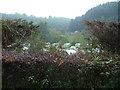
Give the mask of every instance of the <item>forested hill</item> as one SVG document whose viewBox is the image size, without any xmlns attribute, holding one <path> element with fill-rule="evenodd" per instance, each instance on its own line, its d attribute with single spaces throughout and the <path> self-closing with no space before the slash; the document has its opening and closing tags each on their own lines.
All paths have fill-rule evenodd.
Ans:
<svg viewBox="0 0 120 90">
<path fill-rule="evenodd" d="M 11 20 L 16 19 L 20 19 L 20 18 L 24 19 L 28 21 L 32 21 L 36 24 L 39 24 L 41 22 L 46 22 L 48 27 L 49 28 L 58 30 L 62 32 L 63 33 L 67 31 L 68 31 L 68 27 L 70 22 L 70 19 L 69 18 L 59 17 L 55 17 L 49 16 L 48 18 L 44 17 L 40 17 L 32 16 L 34 15 L 29 16 L 25 14 L 21 14 L 17 13 L 13 14 L 8 14 L 2 13 L 2 19 L 10 19 Z"/>
<path fill-rule="evenodd" d="M 51 27 L 51 29 L 55 29 L 63 33 L 69 32 L 80 31 L 85 30 L 85 26 L 83 22 L 85 20 L 96 20 L 105 21 L 112 22 L 116 22 L 120 21 L 120 18 L 118 18 L 118 15 L 120 15 L 119 9 L 120 11 L 120 5 L 118 5 L 118 2 L 108 2 L 106 3 L 105 3 L 101 5 L 99 5 L 88 10 L 84 15 L 76 17 L 75 19 L 71 19 L 71 21 L 69 18 L 59 17 L 53 17 L 49 16 L 49 18 L 43 17 L 38 17 L 32 16 L 34 15 L 29 16 L 25 14 L 21 14 L 17 13 L 13 14 L 8 14 L 2 13 L 2 18 L 5 19 L 16 19 L 20 18 L 24 19 L 28 21 L 32 21 L 36 24 L 39 24 L 41 22 L 47 22 L 47 26 L 50 30 Z M 120 1 L 119 2 L 120 4 Z"/>
<path fill-rule="evenodd" d="M 116 22 L 120 21 L 118 17 L 119 14 L 120 16 L 120 12 L 118 12 L 118 6 L 120 8 L 120 4 L 118 5 L 118 2 L 109 2 L 105 3 L 101 5 L 99 5 L 93 8 L 89 9 L 86 13 L 86 14 L 83 15 L 75 18 L 76 19 L 72 19 L 69 26 L 69 31 L 71 31 L 71 32 L 84 30 L 85 28 L 83 21 L 86 20 L 97 20 L 111 22 Z"/>
</svg>

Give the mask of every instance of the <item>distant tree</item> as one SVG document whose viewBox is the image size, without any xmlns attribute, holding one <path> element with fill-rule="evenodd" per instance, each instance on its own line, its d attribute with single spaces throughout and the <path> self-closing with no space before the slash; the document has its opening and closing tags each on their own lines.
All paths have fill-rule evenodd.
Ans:
<svg viewBox="0 0 120 90">
<path fill-rule="evenodd" d="M 42 37 L 47 38 L 48 31 L 47 27 L 47 23 L 46 22 L 42 22 L 40 23 L 38 28 L 40 32 Z"/>
<path fill-rule="evenodd" d="M 50 29 L 48 35 L 48 39 L 47 39 L 49 42 L 54 43 L 61 41 L 66 42 L 67 40 L 62 36 L 61 32 L 60 32 L 54 28 L 55 29 Z"/>
</svg>

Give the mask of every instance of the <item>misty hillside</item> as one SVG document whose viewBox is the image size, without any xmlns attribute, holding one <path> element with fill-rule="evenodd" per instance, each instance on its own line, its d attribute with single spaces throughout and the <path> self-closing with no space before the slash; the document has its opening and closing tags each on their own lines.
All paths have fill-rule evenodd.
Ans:
<svg viewBox="0 0 120 90">
<path fill-rule="evenodd" d="M 85 29 L 85 27 L 83 23 L 84 20 L 96 20 L 103 21 L 112 22 L 116 22 L 120 21 L 118 17 L 119 14 L 120 16 L 120 12 L 118 12 L 118 5 L 119 7 L 120 9 L 120 6 L 118 4 L 118 2 L 110 2 L 100 5 L 97 6 L 88 10 L 85 15 L 80 16 L 75 18 L 76 19 L 72 19 L 69 26 L 69 30 L 72 32 L 77 31 L 75 30 L 80 31 Z"/>
<path fill-rule="evenodd" d="M 86 29 L 83 22 L 85 20 L 96 20 L 103 21 L 112 22 L 116 22 L 120 21 L 118 17 L 119 14 L 120 16 L 120 12 L 118 12 L 118 5 L 119 7 L 120 9 L 120 6 L 118 4 L 118 2 L 107 2 L 109 3 L 105 3 L 101 5 L 99 5 L 93 8 L 89 9 L 86 13 L 86 14 L 83 15 L 70 20 L 69 18 L 59 17 L 55 17 L 49 16 L 49 18 L 44 17 L 40 17 L 32 16 L 34 15 L 29 16 L 25 14 L 21 14 L 17 13 L 13 14 L 4 14 L 3 12 L 2 17 L 4 19 L 16 19 L 20 18 L 24 19 L 28 21 L 32 21 L 36 24 L 39 24 L 41 22 L 47 22 L 47 27 L 50 28 L 58 30 L 63 33 L 68 32 L 81 31 Z"/>
<path fill-rule="evenodd" d="M 47 23 L 47 27 L 50 28 L 54 29 L 52 28 L 54 28 L 62 32 L 63 34 L 67 29 L 68 31 L 69 22 L 70 24 L 70 19 L 69 18 L 59 17 L 55 17 L 49 16 L 48 18 L 44 17 L 40 17 L 32 16 L 34 15 L 29 16 L 25 14 L 21 14 L 17 13 L 13 14 L 6 14 L 2 13 L 2 19 L 9 19 L 10 20 L 17 19 L 21 18 L 27 20 L 28 21 L 32 21 L 36 24 L 40 24 L 42 22 L 46 22 Z"/>
</svg>

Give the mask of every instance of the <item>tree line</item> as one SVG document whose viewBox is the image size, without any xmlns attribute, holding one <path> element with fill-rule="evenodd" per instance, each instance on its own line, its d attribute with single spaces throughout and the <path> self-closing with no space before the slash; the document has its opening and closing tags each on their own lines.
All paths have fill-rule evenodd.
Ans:
<svg viewBox="0 0 120 90">
<path fill-rule="evenodd" d="M 34 15 L 29 16 L 26 14 L 21 14 L 17 13 L 13 14 L 9 14 L 1 13 L 2 15 L 2 19 L 10 19 L 8 20 L 21 19 L 19 18 L 27 20 L 29 23 L 31 21 L 35 23 L 33 24 L 37 24 L 37 25 L 41 23 L 42 22 L 46 22 L 47 24 L 47 28 L 54 28 L 63 33 L 66 33 L 64 32 L 68 31 L 68 27 L 70 22 L 70 19 L 69 18 L 59 17 L 55 17 L 49 16 L 48 18 L 44 17 L 40 17 L 32 16 Z"/>
</svg>

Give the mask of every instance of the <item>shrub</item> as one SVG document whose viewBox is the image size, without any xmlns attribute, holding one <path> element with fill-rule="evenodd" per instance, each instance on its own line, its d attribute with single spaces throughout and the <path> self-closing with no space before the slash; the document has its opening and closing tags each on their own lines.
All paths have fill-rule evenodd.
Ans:
<svg viewBox="0 0 120 90">
<path fill-rule="evenodd" d="M 103 48 L 108 51 L 111 52 L 115 53 L 120 54 L 120 28 L 119 30 L 120 26 L 120 23 L 105 22 L 97 21 L 86 21 L 88 20 L 84 21 L 85 24 L 88 28 L 91 33 L 94 37 L 93 40 L 100 44 L 101 44 L 102 48 Z"/>
<path fill-rule="evenodd" d="M 28 43 L 28 42 L 32 44 L 32 47 L 29 48 L 34 49 L 39 47 L 40 49 L 42 45 L 43 47 L 43 40 L 38 29 L 39 26 L 35 25 L 34 24 L 31 20 L 31 22 L 27 22 L 26 20 L 19 19 L 15 20 L 1 20 L 2 22 L 2 41 L 3 49 L 11 50 L 15 50 L 16 48 L 18 49 L 24 46 L 21 45 L 26 42 Z"/>
<path fill-rule="evenodd" d="M 75 56 L 67 56 L 62 53 L 63 55 L 56 54 L 51 54 L 48 52 L 40 52 L 34 53 L 32 52 L 23 54 L 23 53 L 10 51 L 8 52 L 4 51 L 3 54 L 2 64 L 3 66 L 2 72 L 3 76 L 2 81 L 3 79 L 3 88 L 40 88 L 38 89 L 43 88 L 120 88 L 120 84 L 119 86 L 120 80 L 120 58 L 115 56 L 112 57 L 116 60 L 111 59 L 113 60 L 112 61 L 108 63 L 108 59 L 107 62 L 105 60 L 101 59 L 97 61 L 95 60 L 91 60 L 91 58 L 85 55 L 79 54 L 81 55 Z M 60 64 L 61 60 L 63 62 Z"/>
<path fill-rule="evenodd" d="M 34 23 L 30 22 L 25 21 L 27 20 L 17 19 L 19 20 L 1 20 L 2 22 L 2 42 L 3 48 L 7 48 L 7 46 L 11 44 L 17 42 L 15 41 L 19 41 L 18 46 L 20 45 L 21 41 L 21 40 L 25 40 L 28 38 L 25 38 L 29 36 L 33 33 L 33 31 L 34 33 L 37 28 L 38 27 L 32 24 Z"/>
</svg>

